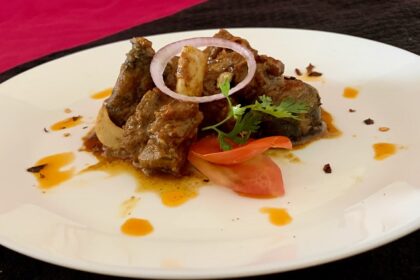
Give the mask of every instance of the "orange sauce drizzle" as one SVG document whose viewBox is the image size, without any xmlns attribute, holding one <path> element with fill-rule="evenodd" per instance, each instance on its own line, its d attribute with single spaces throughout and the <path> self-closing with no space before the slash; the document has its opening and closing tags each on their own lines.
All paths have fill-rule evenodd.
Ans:
<svg viewBox="0 0 420 280">
<path fill-rule="evenodd" d="M 109 88 L 105 89 L 101 91 L 95 93 L 90 96 L 93 99 L 103 99 L 109 97 L 112 93 L 113 88 Z"/>
<path fill-rule="evenodd" d="M 243 197 L 255 199 L 272 199 L 277 197 L 278 196 L 269 195 L 265 195 L 251 194 L 236 192 L 238 195 Z"/>
<path fill-rule="evenodd" d="M 317 140 L 325 138 L 329 139 L 330 138 L 336 138 L 342 135 L 342 133 L 336 126 L 334 122 L 333 118 L 331 114 L 325 110 L 321 108 L 321 117 L 324 122 L 326 126 L 326 131 L 318 137 L 315 137 L 309 141 L 305 143 L 301 144 L 299 144 L 293 147 L 293 150 L 297 150 L 302 149 L 306 147 L 310 144 Z"/>
<path fill-rule="evenodd" d="M 50 126 L 50 129 L 54 131 L 57 131 L 65 129 L 76 126 L 82 123 L 82 121 L 83 117 L 79 116 L 72 116 L 74 117 L 67 118 L 63 120 L 57 122 Z"/>
<path fill-rule="evenodd" d="M 324 122 L 325 122 L 326 126 L 327 133 L 322 137 L 327 138 L 334 138 L 339 136 L 343 133 L 335 126 L 334 121 L 332 116 L 330 113 L 323 109 L 321 109 L 321 117 Z"/>
<path fill-rule="evenodd" d="M 197 192 L 183 189 L 178 189 L 180 190 L 171 190 L 165 191 L 160 193 L 162 203 L 167 206 L 171 207 L 175 207 L 180 205 L 188 201 L 188 200 L 197 196 Z"/>
<path fill-rule="evenodd" d="M 281 208 L 264 207 L 260 209 L 261 212 L 269 215 L 269 219 L 272 224 L 278 226 L 283 226 L 288 224 L 292 222 L 292 218 L 286 210 L 287 209 Z"/>
<path fill-rule="evenodd" d="M 97 171 L 107 172 L 106 173 L 111 176 L 115 176 L 123 174 L 128 174 L 136 180 L 137 187 L 136 191 L 139 192 L 149 191 L 157 193 L 160 197 L 162 202 L 165 206 L 172 207 L 179 206 L 198 195 L 198 188 L 205 184 L 204 179 L 199 173 L 181 177 L 176 177 L 168 175 L 148 176 L 143 173 L 134 167 L 128 162 L 120 160 L 109 160 L 99 157 L 98 158 L 99 162 L 84 169 L 80 172 Z"/>
<path fill-rule="evenodd" d="M 145 219 L 135 218 L 131 218 L 127 220 L 121 225 L 121 232 L 122 232 L 127 235 L 134 236 L 144 236 L 149 234 L 153 231 L 153 227 L 151 223 L 147 220 Z"/>
<path fill-rule="evenodd" d="M 351 99 L 353 99 L 357 98 L 359 94 L 359 90 L 355 88 L 351 87 L 345 87 L 343 91 L 343 97 Z"/>
<path fill-rule="evenodd" d="M 397 148 L 395 144 L 390 143 L 386 143 L 382 142 L 383 143 L 377 143 L 373 144 L 374 154 L 374 159 L 379 160 L 383 160 L 395 154 L 397 150 Z"/>
<path fill-rule="evenodd" d="M 47 164 L 41 171 L 37 173 L 33 173 L 38 182 L 41 189 L 49 189 L 58 185 L 72 178 L 74 174 L 74 167 L 66 170 L 61 170 L 61 168 L 73 162 L 74 158 L 74 154 L 71 152 L 66 152 L 48 156 L 41 159 L 36 162 L 34 166 L 37 166 Z"/>
<path fill-rule="evenodd" d="M 310 76 L 306 73 L 302 74 L 303 75 L 296 77 L 299 79 L 306 82 L 325 82 L 325 80 L 323 76 Z"/>
<path fill-rule="evenodd" d="M 290 163 L 300 163 L 301 161 L 301 159 L 297 156 L 291 152 L 289 151 L 285 153 L 285 158 L 289 160 Z"/>
</svg>

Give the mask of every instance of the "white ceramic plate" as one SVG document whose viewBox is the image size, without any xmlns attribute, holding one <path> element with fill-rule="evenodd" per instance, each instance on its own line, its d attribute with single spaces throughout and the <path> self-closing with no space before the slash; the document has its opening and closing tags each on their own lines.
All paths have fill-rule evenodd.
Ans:
<svg viewBox="0 0 420 280">
<path fill-rule="evenodd" d="M 136 193 L 133 179 L 128 176 L 108 177 L 103 173 L 91 173 L 76 177 L 44 195 L 37 187 L 33 176 L 24 170 L 41 157 L 59 152 L 76 151 L 81 146 L 81 137 L 86 131 L 80 126 L 70 129 L 71 136 L 65 139 L 62 132 L 44 133 L 42 128 L 68 116 L 62 111 L 68 107 L 85 117 L 85 123 L 91 127 L 101 102 L 90 99 L 90 94 L 113 85 L 130 44 L 121 42 L 87 50 L 42 65 L 15 77 L 0 85 L 0 119 L 2 130 L 0 149 L 0 243 L 16 251 L 51 263 L 82 270 L 112 275 L 159 278 L 211 278 L 253 275 L 291 270 L 336 260 L 379 246 L 420 228 L 420 171 L 420 138 L 418 105 L 420 101 L 420 58 L 412 53 L 373 41 L 331 33 L 288 29 L 231 29 L 234 34 L 245 37 L 261 53 L 282 59 L 286 66 L 286 74 L 293 74 L 295 68 L 303 69 L 310 61 L 324 74 L 321 81 L 311 82 L 319 91 L 325 108 L 333 114 L 336 124 L 344 133 L 340 138 L 320 140 L 295 153 L 302 161 L 298 164 L 282 159 L 276 159 L 282 167 L 287 194 L 279 199 L 252 199 L 239 196 L 227 189 L 211 185 L 201 188 L 199 196 L 177 208 L 166 208 L 154 193 Z M 131 216 L 149 219 L 155 228 L 153 233 L 141 238 L 127 237 L 120 232 L 120 226 L 125 219 L 118 215 L 120 204 L 133 194 L 141 198 Z M 275 227 L 259 209 L 264 206 L 286 208 L 294 220 L 288 226 Z M 172 41 L 190 37 L 213 35 L 214 31 L 209 30 L 149 36 L 156 49 Z M 374 160 L 372 145 L 378 142 L 396 143 L 399 148 L 396 154 L 383 161 Z M 361 90 L 358 99 L 348 99 L 341 97 L 345 86 L 352 86 Z M 75 167 L 79 169 L 96 160 L 89 155 L 78 152 Z M 332 174 L 324 174 L 321 167 L 329 162 L 333 169 Z M 375 125 L 365 125 L 362 121 L 369 117 L 375 120 Z M 378 132 L 380 126 L 390 127 L 390 132 Z M 349 108 L 357 109 L 355 113 L 348 113 Z"/>
</svg>

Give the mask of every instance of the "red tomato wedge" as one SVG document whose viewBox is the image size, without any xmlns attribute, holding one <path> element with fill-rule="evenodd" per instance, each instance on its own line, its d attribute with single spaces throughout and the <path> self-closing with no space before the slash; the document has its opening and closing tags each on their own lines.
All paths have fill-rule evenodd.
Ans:
<svg viewBox="0 0 420 280">
<path fill-rule="evenodd" d="M 247 144 L 234 147 L 233 149 L 226 151 L 221 151 L 217 137 L 213 136 L 209 136 L 201 139 L 192 145 L 190 149 L 190 153 L 197 157 L 212 163 L 223 165 L 231 165 L 241 163 L 257 156 L 270 148 L 281 148 L 290 149 L 292 148 L 292 144 L 289 138 L 282 136 L 275 136 L 267 137 L 256 140 L 250 140 Z"/>
<path fill-rule="evenodd" d="M 284 194 L 284 189 L 281 171 L 279 167 L 267 156 L 263 155 L 258 155 L 248 160 L 238 164 L 224 165 L 219 165 L 211 163 L 197 156 L 192 152 L 190 152 L 188 158 L 191 164 L 216 184 L 227 187 L 239 193 L 258 196 L 280 196 Z"/>
</svg>

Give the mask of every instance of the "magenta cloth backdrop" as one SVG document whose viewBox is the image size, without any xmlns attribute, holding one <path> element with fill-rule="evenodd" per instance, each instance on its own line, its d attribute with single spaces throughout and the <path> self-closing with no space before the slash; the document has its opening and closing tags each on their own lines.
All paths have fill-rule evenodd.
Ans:
<svg viewBox="0 0 420 280">
<path fill-rule="evenodd" d="M 96 40 L 131 27 L 176 13 L 181 10 L 205 1 L 203 0 L 81 0 L 51 0 L 47 1 L 41 0 L 15 0 L 11 1 L 3 1 L 0 10 L 0 73 L 18 65 L 54 52 L 74 47 L 92 41 Z"/>
</svg>

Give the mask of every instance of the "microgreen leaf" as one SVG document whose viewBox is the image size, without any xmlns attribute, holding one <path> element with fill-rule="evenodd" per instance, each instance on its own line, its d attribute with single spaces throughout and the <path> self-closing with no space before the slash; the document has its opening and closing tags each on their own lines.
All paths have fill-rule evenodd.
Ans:
<svg viewBox="0 0 420 280">
<path fill-rule="evenodd" d="M 241 105 L 239 104 L 237 105 L 236 105 L 232 107 L 233 117 L 238 120 L 240 117 L 241 116 L 245 113 L 246 109 L 247 108 L 241 107 Z"/>
<path fill-rule="evenodd" d="M 249 139 L 252 134 L 258 132 L 262 118 L 262 114 L 267 114 L 279 118 L 284 118 L 299 119 L 299 115 L 308 112 L 309 107 L 306 103 L 295 101 L 292 99 L 285 99 L 277 105 L 273 104 L 273 100 L 270 96 L 262 95 L 253 104 L 242 107 L 240 103 L 234 106 L 229 96 L 230 84 L 232 77 L 231 73 L 227 73 L 226 75 L 221 75 L 218 80 L 218 85 L 222 93 L 226 98 L 228 105 L 228 114 L 224 120 L 214 125 L 205 127 L 201 130 L 214 130 L 218 135 L 219 143 L 221 150 L 229 150 L 233 148 L 229 142 L 239 144 L 245 144 Z M 218 128 L 221 126 L 232 118 L 236 120 L 234 127 L 230 132 L 226 133 Z"/>
</svg>

